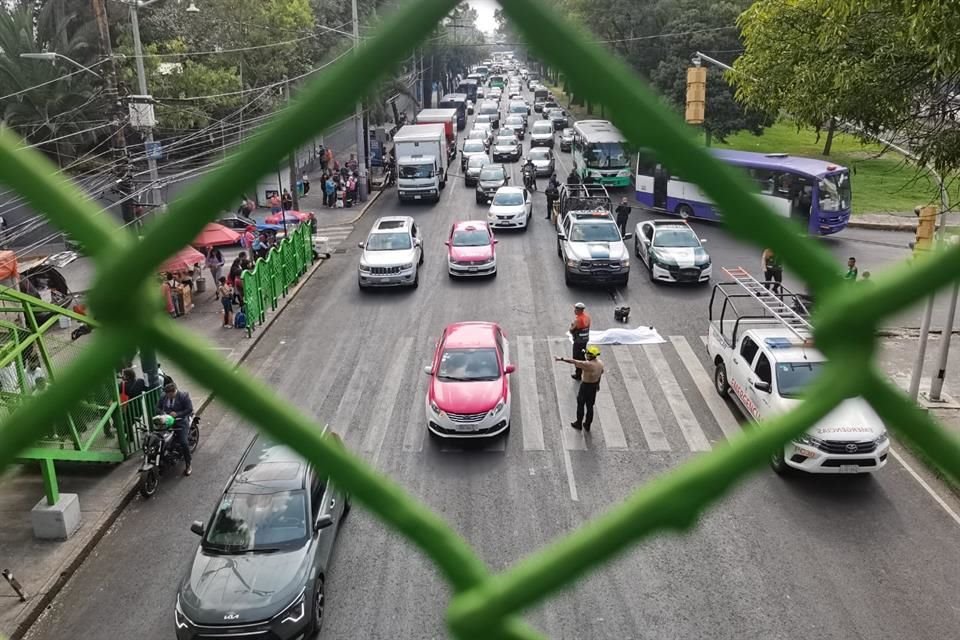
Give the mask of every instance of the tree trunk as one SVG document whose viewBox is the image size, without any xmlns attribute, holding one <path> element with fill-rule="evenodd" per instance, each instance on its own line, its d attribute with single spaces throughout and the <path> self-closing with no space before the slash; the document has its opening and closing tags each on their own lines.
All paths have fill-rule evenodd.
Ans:
<svg viewBox="0 0 960 640">
<path fill-rule="evenodd" d="M 592 102 L 588 99 L 586 103 L 587 114 L 589 115 L 593 115 L 593 106 Z"/>
<path fill-rule="evenodd" d="M 709 148 L 711 146 L 712 138 L 711 132 L 708 128 L 705 131 L 705 146 Z"/>
<path fill-rule="evenodd" d="M 829 156 L 832 148 L 832 144 L 836 127 L 836 122 L 835 118 L 831 118 L 828 125 L 827 135 L 823 151 L 823 156 Z"/>
</svg>

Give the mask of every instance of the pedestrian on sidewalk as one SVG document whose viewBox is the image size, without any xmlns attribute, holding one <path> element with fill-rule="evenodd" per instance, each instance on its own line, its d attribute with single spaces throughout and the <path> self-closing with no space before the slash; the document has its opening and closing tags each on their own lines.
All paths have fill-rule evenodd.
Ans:
<svg viewBox="0 0 960 640">
<path fill-rule="evenodd" d="M 278 193 L 273 193 L 269 200 L 270 205 L 272 214 L 280 213 L 282 210 L 282 202 L 280 197 Z"/>
<path fill-rule="evenodd" d="M 308 195 L 310 190 L 310 179 L 308 174 L 304 173 L 302 177 L 303 193 L 304 196 Z"/>
<path fill-rule="evenodd" d="M 218 248 L 214 247 L 208 248 L 205 262 L 207 267 L 210 272 L 213 284 L 215 285 L 220 279 L 225 261 L 222 254 Z"/>
<path fill-rule="evenodd" d="M 325 182 L 324 188 L 325 190 L 325 199 L 324 203 L 328 208 L 333 207 L 336 193 L 336 185 L 333 176 L 328 176 Z"/>
<path fill-rule="evenodd" d="M 218 281 L 217 294 L 221 301 L 223 309 L 223 328 L 232 328 L 233 324 L 233 304 L 234 290 L 227 282 L 226 277 L 220 277 Z"/>
<path fill-rule="evenodd" d="M 761 260 L 765 286 L 774 294 L 782 293 L 782 285 L 783 267 L 778 257 L 772 249 L 766 248 L 762 253 Z"/>
<path fill-rule="evenodd" d="M 233 288 L 235 301 L 242 309 L 243 303 L 243 291 L 242 274 L 245 269 L 245 265 L 247 261 L 247 256 L 246 252 L 241 252 L 232 264 L 228 276 L 228 280 Z"/>
<path fill-rule="evenodd" d="M 555 201 L 559 198 L 559 192 L 556 186 L 551 181 L 546 188 L 545 193 L 547 205 L 545 219 L 550 220 L 552 216 Z"/>
<path fill-rule="evenodd" d="M 575 317 L 569 328 L 569 332 L 573 339 L 572 355 L 574 360 L 584 360 L 585 349 L 589 341 L 590 333 L 591 319 L 585 308 L 584 302 L 577 302 L 574 306 Z M 582 375 L 582 370 L 578 367 L 572 375 L 575 380 L 580 380 Z"/>
<path fill-rule="evenodd" d="M 622 237 L 626 235 L 629 216 L 632 210 L 626 197 L 622 197 L 620 205 L 616 209 L 616 220 Z"/>
<path fill-rule="evenodd" d="M 291 194 L 288 189 L 284 189 L 281 199 L 281 203 L 283 211 L 288 211 L 292 210 L 293 206 L 293 199 Z"/>
<path fill-rule="evenodd" d="M 160 399 L 157 406 L 157 414 L 170 416 L 173 420 L 173 430 L 174 436 L 172 443 L 180 448 L 185 464 L 184 476 L 189 476 L 192 472 L 192 458 L 187 437 L 187 431 L 189 427 L 189 421 L 194 412 L 192 401 L 188 393 L 184 391 L 179 391 L 176 384 L 172 381 L 163 387 L 164 394 Z"/>
<path fill-rule="evenodd" d="M 237 211 L 239 215 L 245 218 L 250 218 L 252 214 L 255 207 L 255 204 L 244 195 L 242 198 L 242 202 Z"/>
<path fill-rule="evenodd" d="M 594 415 L 594 406 L 602 375 L 604 371 L 604 365 L 599 358 L 600 350 L 596 345 L 589 345 L 585 350 L 585 359 L 572 359 L 557 357 L 556 360 L 574 365 L 578 373 L 582 373 L 582 377 L 577 396 L 577 403 L 576 420 L 571 423 L 571 427 L 577 430 L 583 429 L 589 433 Z"/>
<path fill-rule="evenodd" d="M 850 257 L 847 264 L 848 270 L 844 277 L 845 280 L 856 281 L 858 274 L 858 270 L 855 257 Z"/>
</svg>

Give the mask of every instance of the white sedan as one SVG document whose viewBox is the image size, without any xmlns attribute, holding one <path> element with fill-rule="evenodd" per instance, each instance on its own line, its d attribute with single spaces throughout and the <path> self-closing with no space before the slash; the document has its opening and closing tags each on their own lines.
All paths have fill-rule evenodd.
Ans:
<svg viewBox="0 0 960 640">
<path fill-rule="evenodd" d="M 532 215 L 532 198 L 529 191 L 522 187 L 505 186 L 499 188 L 494 196 L 488 214 L 488 222 L 491 227 L 498 228 L 521 228 L 526 232 Z"/>
</svg>

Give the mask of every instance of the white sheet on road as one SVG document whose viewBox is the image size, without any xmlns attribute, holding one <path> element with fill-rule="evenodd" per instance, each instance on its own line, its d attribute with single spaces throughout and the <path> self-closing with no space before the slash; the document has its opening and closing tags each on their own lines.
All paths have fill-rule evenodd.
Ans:
<svg viewBox="0 0 960 640">
<path fill-rule="evenodd" d="M 647 344 L 658 344 L 666 342 L 653 327 L 638 327 L 634 329 L 620 328 L 613 328 L 601 331 L 595 331 L 591 330 L 589 343 L 597 345 L 616 345 Z M 570 343 L 574 342 L 571 336 L 568 334 Z"/>
</svg>

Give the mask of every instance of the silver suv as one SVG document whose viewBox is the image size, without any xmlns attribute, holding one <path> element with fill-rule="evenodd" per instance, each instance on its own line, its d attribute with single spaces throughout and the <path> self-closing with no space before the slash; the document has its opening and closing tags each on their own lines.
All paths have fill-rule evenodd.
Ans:
<svg viewBox="0 0 960 640">
<path fill-rule="evenodd" d="M 417 287 L 419 280 L 419 266 L 423 264 L 422 243 L 418 227 L 411 216 L 388 216 L 377 219 L 366 241 L 357 244 L 363 250 L 358 269 L 358 285 L 361 290 L 371 287 L 398 286 L 406 286 Z"/>
<path fill-rule="evenodd" d="M 568 287 L 578 283 L 612 284 L 618 286 L 626 286 L 629 279 L 630 267 L 629 252 L 624 242 L 634 236 L 629 233 L 622 237 L 614 219 L 606 210 L 598 211 L 570 211 L 561 223 L 561 228 L 558 234 L 557 253 L 564 263 L 565 281 Z"/>
</svg>

